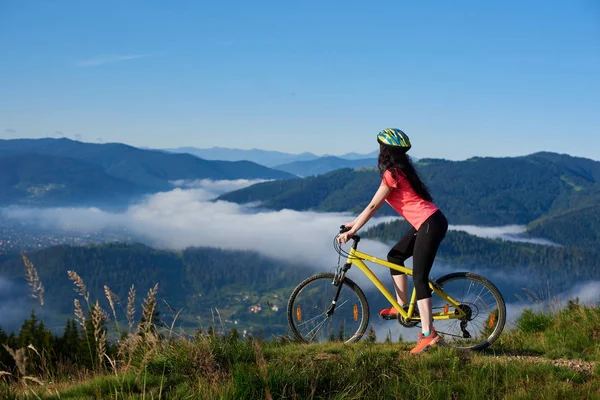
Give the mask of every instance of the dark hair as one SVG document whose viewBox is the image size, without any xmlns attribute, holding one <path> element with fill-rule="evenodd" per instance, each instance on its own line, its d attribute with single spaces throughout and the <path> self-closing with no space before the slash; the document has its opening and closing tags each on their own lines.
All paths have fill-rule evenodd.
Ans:
<svg viewBox="0 0 600 400">
<path fill-rule="evenodd" d="M 398 172 L 406 177 L 414 191 L 422 198 L 428 201 L 432 201 L 432 198 L 426 185 L 422 182 L 411 161 L 409 156 L 403 152 L 394 152 L 387 148 L 386 146 L 380 145 L 380 152 L 378 160 L 378 169 L 379 167 L 381 178 L 388 169 L 391 173 L 395 180 L 399 180 Z"/>
</svg>

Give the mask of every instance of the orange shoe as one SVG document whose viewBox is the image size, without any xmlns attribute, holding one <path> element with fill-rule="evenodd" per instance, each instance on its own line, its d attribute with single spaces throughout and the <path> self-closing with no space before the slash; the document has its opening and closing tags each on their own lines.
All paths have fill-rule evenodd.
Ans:
<svg viewBox="0 0 600 400">
<path fill-rule="evenodd" d="M 410 351 L 411 354 L 419 354 L 424 351 L 429 350 L 427 349 L 442 339 L 432 327 L 430 335 L 426 337 L 421 333 L 418 334 L 419 339 L 415 348 Z"/>
<path fill-rule="evenodd" d="M 396 307 L 389 307 L 391 308 L 387 308 L 380 311 L 379 314 L 383 319 L 388 320 L 398 319 L 399 312 L 394 308 Z"/>
<path fill-rule="evenodd" d="M 379 314 L 383 319 L 388 320 L 398 319 L 400 314 L 395 308 L 396 307 L 389 307 L 391 308 L 387 308 L 380 311 Z M 419 314 L 418 310 L 415 306 L 415 308 L 413 312 L 413 316 L 418 316 Z M 406 312 L 408 312 L 409 306 L 404 304 L 403 309 Z"/>
</svg>

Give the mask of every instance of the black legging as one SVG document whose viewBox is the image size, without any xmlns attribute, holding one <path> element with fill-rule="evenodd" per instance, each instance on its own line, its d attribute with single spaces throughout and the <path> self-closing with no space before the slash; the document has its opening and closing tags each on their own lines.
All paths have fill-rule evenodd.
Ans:
<svg viewBox="0 0 600 400">
<path fill-rule="evenodd" d="M 420 227 L 418 232 L 413 226 L 404 236 L 390 251 L 387 258 L 389 262 L 403 266 L 406 259 L 413 256 L 413 279 L 416 292 L 417 300 L 425 299 L 431 297 L 431 290 L 428 284 L 429 276 L 438 248 L 446 233 L 448 228 L 448 223 L 443 213 L 438 210 L 427 219 Z M 391 269 L 392 275 L 399 275 L 404 273 Z"/>
</svg>

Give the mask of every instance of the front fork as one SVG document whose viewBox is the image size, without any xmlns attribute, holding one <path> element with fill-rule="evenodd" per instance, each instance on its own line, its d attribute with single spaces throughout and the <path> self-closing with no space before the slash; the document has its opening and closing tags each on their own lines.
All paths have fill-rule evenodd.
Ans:
<svg viewBox="0 0 600 400">
<path fill-rule="evenodd" d="M 326 312 L 327 317 L 330 317 L 334 313 L 339 296 L 342 288 L 346 273 L 351 267 L 351 263 L 347 263 L 343 266 L 341 274 L 336 274 L 332 282 L 333 285 L 337 287 L 335 295 L 331 303 L 327 309 Z"/>
</svg>

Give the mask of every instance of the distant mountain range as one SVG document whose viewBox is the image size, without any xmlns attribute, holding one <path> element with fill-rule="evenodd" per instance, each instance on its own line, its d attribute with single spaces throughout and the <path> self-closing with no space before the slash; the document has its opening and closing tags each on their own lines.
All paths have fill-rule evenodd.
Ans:
<svg viewBox="0 0 600 400">
<path fill-rule="evenodd" d="M 362 168 L 373 168 L 377 166 L 377 158 L 357 159 L 353 160 L 340 158 L 333 156 L 328 156 L 324 157 L 321 157 L 314 160 L 306 161 L 296 161 L 291 163 L 274 166 L 275 169 L 283 171 L 302 177 L 319 175 L 340 169 L 347 168 L 355 169 Z"/>
<path fill-rule="evenodd" d="M 247 160 L 269 167 L 274 167 L 279 165 L 288 164 L 300 161 L 309 161 L 318 159 L 322 157 L 309 152 L 297 154 L 284 153 L 284 152 L 255 149 L 248 150 L 218 147 L 203 149 L 192 147 L 181 147 L 170 149 L 164 149 L 165 151 L 173 153 L 187 153 L 209 160 L 217 160 L 234 161 Z M 367 154 L 349 153 L 337 157 L 341 159 L 354 160 L 377 157 L 379 151 L 375 151 Z M 329 155 L 325 155 L 324 157 L 329 157 Z"/>
<path fill-rule="evenodd" d="M 18 139 L 14 140 L 0 140 L 0 204 L 19 203 L 45 205 L 92 203 L 97 200 L 123 200 L 139 194 L 172 189 L 171 181 L 205 179 L 219 180 L 238 179 L 289 179 L 295 176 L 285 172 L 271 169 L 249 161 L 216 161 L 206 160 L 187 154 L 173 154 L 156 150 L 145 150 L 117 143 L 100 144 L 84 143 L 67 139 Z"/>
</svg>

